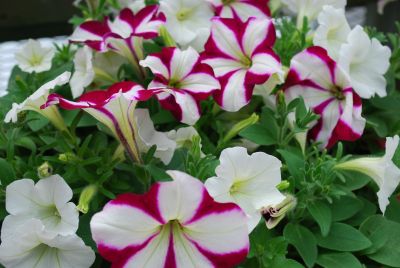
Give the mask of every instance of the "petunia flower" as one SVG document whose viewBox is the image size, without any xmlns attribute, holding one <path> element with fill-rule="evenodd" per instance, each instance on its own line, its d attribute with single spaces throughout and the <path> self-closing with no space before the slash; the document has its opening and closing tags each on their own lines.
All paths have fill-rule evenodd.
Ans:
<svg viewBox="0 0 400 268">
<path fill-rule="evenodd" d="M 389 47 L 382 45 L 378 40 L 374 38 L 371 40 L 368 35 L 361 26 L 357 26 L 348 34 L 347 43 L 343 44 L 341 48 L 338 63 L 343 70 L 349 74 L 352 86 L 359 96 L 363 98 L 372 98 L 375 94 L 381 97 L 386 96 L 386 85 L 387 83 L 384 74 L 388 71 L 390 64 L 391 51 Z"/>
<path fill-rule="evenodd" d="M 130 8 L 133 12 L 137 12 L 144 8 L 146 5 L 145 0 L 117 0 L 118 3 L 120 8 L 122 9 L 126 8 Z"/>
<path fill-rule="evenodd" d="M 223 203 L 235 203 L 241 207 L 248 217 L 248 229 L 249 233 L 256 227 L 261 218 L 261 209 L 265 207 L 276 205 L 282 202 L 286 198 L 276 187 L 281 181 L 281 174 L 280 169 L 282 165 L 280 160 L 275 157 L 262 152 L 258 152 L 248 155 L 246 148 L 240 147 L 234 147 L 223 150 L 220 157 L 220 165 L 215 169 L 216 177 L 209 178 L 205 183 L 206 188 L 215 201 Z"/>
<path fill-rule="evenodd" d="M 150 117 L 149 111 L 146 109 L 136 109 L 135 113 L 135 117 L 138 131 L 138 137 L 137 141 L 139 148 L 140 152 L 145 153 L 154 145 L 158 146 L 157 147 L 153 157 L 159 158 L 165 165 L 169 164 L 172 158 L 174 153 L 177 146 L 176 142 L 168 137 L 168 133 L 159 132 L 155 130 L 154 125 Z"/>
<path fill-rule="evenodd" d="M 331 6 L 324 6 L 322 11 L 318 17 L 318 21 L 319 25 L 315 32 L 313 41 L 314 45 L 324 47 L 328 52 L 329 56 L 333 58 L 334 60 L 338 60 L 341 47 L 347 40 L 348 35 L 351 30 L 346 18 L 344 9 L 336 9 Z"/>
<path fill-rule="evenodd" d="M 6 209 L 9 214 L 4 220 L 1 231 L 2 239 L 13 236 L 15 229 L 30 219 L 38 219 L 44 226 L 48 232 L 64 235 L 74 234 L 78 228 L 79 215 L 75 205 L 71 201 L 73 194 L 71 189 L 61 176 L 57 175 L 53 175 L 47 178 L 42 179 L 35 184 L 33 180 L 27 179 L 23 179 L 15 181 L 8 185 L 6 189 Z"/>
<path fill-rule="evenodd" d="M 290 101 L 297 98 L 302 97 L 307 107 L 313 109 L 314 113 L 321 115 L 317 125 L 312 128 L 310 135 L 312 139 L 321 143 L 321 147 L 331 148 L 338 140 L 349 141 L 354 141 L 361 137 L 364 129 L 366 120 L 361 116 L 362 108 L 362 103 L 360 98 L 353 90 L 347 75 L 328 55 L 326 50 L 320 47 L 315 46 L 307 49 L 299 53 L 292 59 L 289 73 L 284 87 L 286 98 Z"/>
<path fill-rule="evenodd" d="M 172 130 L 167 133 L 168 137 L 177 142 L 177 148 L 187 147 L 190 148 L 194 137 L 198 137 L 200 136 L 196 129 L 194 127 L 190 126 L 188 127 L 183 127 L 176 130 Z"/>
<path fill-rule="evenodd" d="M 95 76 L 95 73 L 93 67 L 93 56 L 92 52 L 89 47 L 85 46 L 82 48 L 78 49 L 74 57 L 74 72 L 71 78 L 70 83 L 71 90 L 73 98 L 77 98 L 84 92 L 84 88 L 92 83 Z"/>
<path fill-rule="evenodd" d="M 135 14 L 131 9 L 127 8 L 121 10 L 118 16 L 112 21 L 107 18 L 102 21 L 86 21 L 77 27 L 70 38 L 71 42 L 77 42 L 84 43 L 97 51 L 102 52 L 112 50 L 127 58 L 136 70 L 139 77 L 143 79 L 145 75 L 143 71 L 137 63 L 144 58 L 143 44 L 143 40 L 154 38 L 158 36 L 159 27 L 165 23 L 165 17 L 162 13 L 158 14 L 158 5 L 152 5 L 142 9 Z"/>
<path fill-rule="evenodd" d="M 43 85 L 23 102 L 19 104 L 13 102 L 12 108 L 6 115 L 4 121 L 7 123 L 12 122 L 14 123 L 18 121 L 18 113 L 28 110 L 34 111 L 41 114 L 45 117 L 58 129 L 66 132 L 67 128 L 61 115 L 56 107 L 50 107 L 46 109 L 40 109 L 41 105 L 45 103 L 50 93 L 50 90 L 54 89 L 56 86 L 60 86 L 68 83 L 71 74 L 69 72 L 65 72 L 52 80 Z"/>
<path fill-rule="evenodd" d="M 138 101 L 145 101 L 152 97 L 153 92 L 149 90 L 145 90 L 139 85 L 133 82 L 121 82 L 113 85 L 106 90 L 93 91 L 83 94 L 77 102 L 70 101 L 57 94 L 51 94 L 48 98 L 46 104 L 41 107 L 44 108 L 58 104 L 64 109 L 70 110 L 81 109 L 88 113 L 109 128 L 114 135 L 124 147 L 126 151 L 133 161 L 137 162 L 141 162 L 140 153 L 137 142 L 137 126 L 135 120 L 135 108 Z"/>
<path fill-rule="evenodd" d="M 143 195 L 129 194 L 124 194 L 109 202 L 102 211 L 94 215 L 91 221 L 91 228 L 93 239 L 97 244 L 99 253 L 115 267 L 177 267 L 181 268 L 192 267 L 233 267 L 241 262 L 247 255 L 249 248 L 249 241 L 246 222 L 246 217 L 240 208 L 234 204 L 223 204 L 213 201 L 200 181 L 180 171 L 167 171 L 174 180 L 170 182 L 160 182 L 153 185 L 149 191 Z"/>
<path fill-rule="evenodd" d="M 298 27 L 302 27 L 304 17 L 307 17 L 308 21 L 310 22 L 316 19 L 322 10 L 324 6 L 331 6 L 335 8 L 344 9 L 347 3 L 347 0 L 281 0 L 293 13 L 297 14 L 297 23 Z"/>
<path fill-rule="evenodd" d="M 169 110 L 182 122 L 191 125 L 195 124 L 200 117 L 200 112 L 199 101 L 205 99 L 215 91 L 220 89 L 220 85 L 218 81 L 214 76 L 213 71 L 210 66 L 201 63 L 199 54 L 194 49 L 190 48 L 183 51 L 177 48 L 170 47 L 164 49 L 159 53 L 152 54 L 139 63 L 145 67 L 149 67 L 155 76 L 154 80 L 149 84 L 148 89 L 164 91 L 156 96 L 164 108 Z"/>
<path fill-rule="evenodd" d="M 217 16 L 224 18 L 235 18 L 239 19 L 244 22 L 247 21 L 250 17 L 263 18 L 270 18 L 271 14 L 268 4 L 269 0 L 206 0 L 214 6 Z"/>
<path fill-rule="evenodd" d="M 15 58 L 19 67 L 25 72 L 31 73 L 34 72 L 38 73 L 50 70 L 52 62 L 55 52 L 54 48 L 50 47 L 48 48 L 42 47 L 41 43 L 38 41 L 30 39 L 19 51 L 15 53 Z"/>
<path fill-rule="evenodd" d="M 211 5 L 205 1 L 191 0 L 160 0 L 160 11 L 164 13 L 167 19 L 165 26 L 173 38 L 182 48 L 192 47 L 201 52 L 204 48 L 204 45 L 210 34 L 211 21 L 210 20 L 214 14 Z"/>
<path fill-rule="evenodd" d="M 274 25 L 270 19 L 262 19 L 250 18 L 246 23 L 236 19 L 231 19 L 213 18 L 212 25 L 211 35 L 205 47 L 205 51 L 202 55 L 202 62 L 210 65 L 214 70 L 215 75 L 220 79 L 222 90 L 214 94 L 218 103 L 224 110 L 232 112 L 237 111 L 249 103 L 253 93 L 254 85 L 263 84 L 268 81 L 271 76 L 275 74 L 283 75 L 281 64 L 278 57 L 271 48 L 274 44 L 276 38 Z"/>
<path fill-rule="evenodd" d="M 36 219 L 30 219 L 20 226 L 13 236 L 6 239 L 2 238 L 2 242 L 0 246 L 0 263 L 6 267 L 31 268 L 31 267 L 40 268 L 60 267 L 71 268 L 89 268 L 95 260 L 95 254 L 91 248 L 85 245 L 81 238 L 74 234 L 65 236 L 55 235 L 51 232 L 47 232 L 45 227 L 42 222 Z"/>
<path fill-rule="evenodd" d="M 393 163 L 393 158 L 399 145 L 399 136 L 395 136 L 386 138 L 386 154 L 382 157 L 365 157 L 352 160 L 336 165 L 335 168 L 341 170 L 353 170 L 365 174 L 373 179 L 379 187 L 379 190 L 377 194 L 378 198 L 379 207 L 384 215 L 386 208 L 389 203 L 389 198 L 396 189 L 400 182 L 400 169 Z"/>
</svg>

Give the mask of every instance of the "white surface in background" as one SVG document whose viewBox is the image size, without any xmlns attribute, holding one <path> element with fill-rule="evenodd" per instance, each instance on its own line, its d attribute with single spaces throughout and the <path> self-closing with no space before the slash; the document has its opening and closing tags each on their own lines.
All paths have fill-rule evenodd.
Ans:
<svg viewBox="0 0 400 268">
<path fill-rule="evenodd" d="M 8 82 L 11 72 L 13 68 L 17 63 L 14 56 L 15 52 L 21 49 L 21 48 L 27 41 L 25 40 L 20 41 L 12 41 L 0 43 L 0 97 L 6 94 Z M 36 39 L 41 42 L 42 46 L 47 47 L 53 46 L 53 42 L 59 45 L 67 43 L 67 37 L 63 36 L 58 37 L 50 38 L 44 38 Z"/>
</svg>

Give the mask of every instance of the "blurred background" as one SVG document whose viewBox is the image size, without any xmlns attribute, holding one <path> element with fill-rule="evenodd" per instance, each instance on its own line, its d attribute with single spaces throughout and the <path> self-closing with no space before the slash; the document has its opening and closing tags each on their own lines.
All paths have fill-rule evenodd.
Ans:
<svg viewBox="0 0 400 268">
<path fill-rule="evenodd" d="M 64 35 L 71 34 L 72 28 L 68 21 L 78 10 L 73 7 L 73 0 L 0 0 L 0 42 L 4 41 Z M 384 15 L 377 14 L 377 0 L 348 0 L 348 6 L 353 13 L 356 21 L 360 20 L 360 16 L 364 17 L 363 19 L 366 24 L 375 26 L 381 31 L 394 31 L 394 20 L 400 20 L 400 1 L 391 2 L 386 6 Z M 357 11 L 354 11 L 354 7 L 358 7 Z"/>
</svg>

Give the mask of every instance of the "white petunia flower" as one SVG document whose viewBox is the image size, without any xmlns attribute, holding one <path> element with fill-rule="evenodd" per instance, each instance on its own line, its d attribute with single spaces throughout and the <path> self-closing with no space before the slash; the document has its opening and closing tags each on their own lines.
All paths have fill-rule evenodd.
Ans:
<svg viewBox="0 0 400 268">
<path fill-rule="evenodd" d="M 201 52 L 210 34 L 211 22 L 210 20 L 214 15 L 211 5 L 205 1 L 191 0 L 160 0 L 160 9 L 165 15 L 167 17 L 166 28 L 177 43 L 185 49 L 190 46 Z"/>
<path fill-rule="evenodd" d="M 15 54 L 15 58 L 17 62 L 19 67 L 25 72 L 31 73 L 34 72 L 40 73 L 41 72 L 48 71 L 51 67 L 52 60 L 55 53 L 54 48 L 46 48 L 42 47 L 39 41 L 34 40 L 30 39 L 22 48 L 22 49 Z"/>
<path fill-rule="evenodd" d="M 47 232 L 44 225 L 38 219 L 29 219 L 16 231 L 14 236 L 9 239 L 2 239 L 2 243 L 0 246 L 0 263 L 9 268 L 54 268 L 58 267 L 67 268 L 90 268 L 95 259 L 95 255 L 92 249 L 84 244 L 81 238 L 74 234 L 65 236 L 57 235 Z"/>
<path fill-rule="evenodd" d="M 129 8 L 134 12 L 136 13 L 137 12 L 146 6 L 145 1 L 143 0 L 117 0 L 118 3 L 121 9 L 128 7 Z"/>
<path fill-rule="evenodd" d="M 71 90 L 73 98 L 77 98 L 84 92 L 84 88 L 92 83 L 95 75 L 92 62 L 93 58 L 92 52 L 90 48 L 86 46 L 77 50 L 74 59 L 74 66 L 75 70 L 71 78 L 70 82 Z"/>
<path fill-rule="evenodd" d="M 79 215 L 75 205 L 70 201 L 73 195 L 72 191 L 63 178 L 58 175 L 53 175 L 34 184 L 34 181 L 29 179 L 23 179 L 15 181 L 6 187 L 6 209 L 9 214 L 5 219 L 2 226 L 1 235 L 1 239 L 3 240 L 13 236 L 17 227 L 22 225 L 30 219 L 37 219 L 43 224 L 47 231 L 55 234 L 65 235 L 74 234 L 78 228 Z"/>
<path fill-rule="evenodd" d="M 187 127 L 180 128 L 176 130 L 172 130 L 167 133 L 168 137 L 173 140 L 177 143 L 177 148 L 188 147 L 190 147 L 192 142 L 193 138 L 199 135 L 197 131 L 194 127 L 191 126 Z M 186 145 L 189 144 L 189 146 Z"/>
<path fill-rule="evenodd" d="M 16 123 L 18 120 L 18 113 L 22 111 L 30 110 L 39 113 L 51 121 L 55 127 L 62 131 L 67 129 L 65 125 L 64 121 L 61 115 L 56 107 L 50 107 L 45 109 L 41 109 L 41 104 L 42 106 L 46 102 L 51 90 L 58 86 L 64 85 L 69 82 L 70 76 L 70 72 L 65 72 L 51 81 L 48 82 L 42 86 L 35 92 L 30 96 L 23 102 L 21 104 L 13 103 L 12 108 L 5 116 L 4 122 L 8 123 L 11 122 Z"/>
<path fill-rule="evenodd" d="M 223 150 L 220 157 L 220 164 L 216 169 L 216 177 L 209 178 L 205 183 L 205 186 L 210 195 L 218 202 L 227 203 L 233 202 L 240 206 L 248 216 L 248 226 L 249 234 L 256 226 L 261 218 L 260 210 L 264 207 L 272 206 L 278 204 L 286 198 L 276 187 L 281 181 L 281 174 L 280 169 L 282 165 L 280 160 L 266 153 L 258 152 L 248 155 L 247 150 L 242 147 L 235 147 Z"/>
<path fill-rule="evenodd" d="M 336 9 L 331 6 L 324 6 L 323 10 L 318 17 L 318 21 L 319 25 L 315 32 L 313 41 L 315 45 L 320 46 L 324 48 L 328 51 L 329 56 L 336 60 L 338 59 L 341 46 L 346 43 L 348 35 L 351 30 L 346 18 L 344 9 Z"/>
<path fill-rule="evenodd" d="M 374 38 L 371 40 L 361 26 L 356 26 L 350 33 L 348 36 L 347 43 L 342 45 L 338 61 L 339 65 L 349 76 L 351 81 L 351 85 L 358 95 L 363 98 L 372 98 L 375 94 L 381 97 L 386 96 L 386 80 L 384 76 L 390 66 L 391 51 L 389 47 L 382 45 L 378 40 Z"/>
<path fill-rule="evenodd" d="M 150 117 L 149 111 L 146 109 L 136 109 L 135 114 L 136 121 L 137 125 L 139 139 L 137 139 L 139 150 L 143 153 L 147 152 L 153 145 L 158 146 L 154 155 L 155 157 L 160 159 L 163 163 L 167 165 L 171 160 L 173 156 L 176 146 L 176 142 L 169 138 L 167 133 L 160 132 L 155 130 L 154 125 Z"/>
<path fill-rule="evenodd" d="M 400 182 L 400 169 L 394 164 L 392 160 L 399 145 L 399 136 L 395 136 L 386 138 L 386 154 L 382 157 L 365 157 L 349 161 L 336 165 L 336 169 L 351 170 L 356 171 L 367 175 L 372 178 L 379 187 L 379 190 L 377 194 L 379 206 L 382 213 L 385 213 L 386 208 L 389 203 L 389 197 L 393 194 Z"/>
</svg>

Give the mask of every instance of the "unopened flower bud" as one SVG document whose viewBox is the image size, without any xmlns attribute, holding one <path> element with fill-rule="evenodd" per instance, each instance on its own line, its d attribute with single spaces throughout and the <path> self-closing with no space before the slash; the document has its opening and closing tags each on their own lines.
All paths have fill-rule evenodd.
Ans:
<svg viewBox="0 0 400 268">
<path fill-rule="evenodd" d="M 51 165 L 46 161 L 42 165 L 38 167 L 37 171 L 38 173 L 38 177 L 42 179 L 51 176 L 53 173 L 53 169 Z"/>
<path fill-rule="evenodd" d="M 80 196 L 79 201 L 77 208 L 79 211 L 85 214 L 89 211 L 90 202 L 96 194 L 97 192 L 97 186 L 95 185 L 89 185 L 82 191 Z"/>
<path fill-rule="evenodd" d="M 69 162 L 73 162 L 79 160 L 77 156 L 73 153 L 72 152 L 68 152 L 66 153 L 60 154 L 58 158 L 60 161 L 68 163 Z"/>
</svg>

